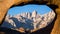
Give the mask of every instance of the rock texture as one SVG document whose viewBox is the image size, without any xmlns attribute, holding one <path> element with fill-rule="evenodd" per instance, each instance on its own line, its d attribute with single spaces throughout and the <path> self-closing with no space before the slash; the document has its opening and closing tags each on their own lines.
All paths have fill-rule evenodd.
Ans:
<svg viewBox="0 0 60 34">
<path fill-rule="evenodd" d="M 18 1 L 17 0 L 12 0 L 11 2 L 10 0 L 5 0 L 5 1 L 4 0 L 0 0 L 0 24 L 2 24 L 2 22 L 4 20 L 5 16 L 6 15 L 9 8 L 13 5 L 17 5 L 20 4 L 24 2 L 24 4 L 33 1 L 34 2 L 33 0 L 18 0 Z M 54 5 L 57 5 L 59 7 L 55 11 L 57 15 L 57 19 L 56 20 L 53 28 L 51 34 L 57 34 L 57 33 L 60 34 L 60 27 L 59 26 L 60 25 L 60 22 L 59 21 L 60 21 L 60 18 L 59 17 L 60 17 L 60 2 L 59 2 L 60 0 L 42 0 L 42 1 L 38 0 L 38 1 L 43 3 L 43 1 L 47 1 L 48 3 L 45 4 L 54 4 Z M 37 1 L 37 0 L 36 0 Z M 4 13 L 3 13 L 4 12 Z"/>
<path fill-rule="evenodd" d="M 21 29 L 23 33 L 26 29 L 26 31 L 31 31 L 32 32 L 36 31 L 37 28 L 37 30 L 45 27 L 49 25 L 53 20 L 55 16 L 55 15 L 54 11 L 50 11 L 49 13 L 41 15 L 39 14 L 34 10 L 32 13 L 28 13 L 30 12 L 26 13 L 28 12 L 19 14 L 13 16 L 7 15 L 3 24 L 2 23 L 2 27 L 6 27 L 9 28 L 20 31 L 21 33 Z M 23 28 L 23 29 L 22 30 L 22 28 Z"/>
</svg>

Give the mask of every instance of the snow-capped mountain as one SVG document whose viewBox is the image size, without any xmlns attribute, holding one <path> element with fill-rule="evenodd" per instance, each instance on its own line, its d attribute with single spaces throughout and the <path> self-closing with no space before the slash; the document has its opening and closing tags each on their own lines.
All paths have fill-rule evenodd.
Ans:
<svg viewBox="0 0 60 34">
<path fill-rule="evenodd" d="M 49 13 L 42 15 L 38 14 L 37 11 L 34 10 L 32 13 L 28 12 L 19 14 L 13 16 L 7 15 L 3 24 L 2 23 L 2 27 L 6 27 L 17 30 L 18 29 L 19 31 L 22 27 L 24 30 L 31 30 L 40 29 L 45 27 L 49 25 L 47 24 L 50 24 L 53 20 L 55 16 L 55 15 L 54 11 L 50 11 Z"/>
</svg>

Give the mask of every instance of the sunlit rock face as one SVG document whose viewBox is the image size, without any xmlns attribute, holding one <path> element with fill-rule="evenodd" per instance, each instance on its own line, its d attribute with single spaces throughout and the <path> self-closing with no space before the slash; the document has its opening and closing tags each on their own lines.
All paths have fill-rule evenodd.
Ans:
<svg viewBox="0 0 60 34">
<path fill-rule="evenodd" d="M 6 27 L 9 28 L 20 31 L 21 32 L 29 31 L 33 32 L 38 30 L 39 29 L 43 28 L 49 25 L 53 20 L 55 16 L 55 15 L 54 11 L 51 11 L 45 14 L 41 15 L 37 13 L 38 12 L 34 10 L 32 13 L 28 12 L 19 14 L 13 16 L 7 15 L 5 20 L 3 24 L 2 23 L 2 27 Z"/>
</svg>

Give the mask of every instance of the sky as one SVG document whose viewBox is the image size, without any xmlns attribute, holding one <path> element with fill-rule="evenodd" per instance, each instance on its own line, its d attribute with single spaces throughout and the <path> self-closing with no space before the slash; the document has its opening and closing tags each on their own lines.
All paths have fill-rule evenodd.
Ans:
<svg viewBox="0 0 60 34">
<path fill-rule="evenodd" d="M 30 5 L 18 6 L 11 8 L 8 10 L 8 14 L 10 15 L 14 15 L 26 12 L 33 12 L 35 9 L 37 12 L 37 13 L 42 15 L 43 14 L 50 12 L 52 9 L 45 5 L 33 5 L 35 4 L 31 5 L 30 3 Z"/>
</svg>

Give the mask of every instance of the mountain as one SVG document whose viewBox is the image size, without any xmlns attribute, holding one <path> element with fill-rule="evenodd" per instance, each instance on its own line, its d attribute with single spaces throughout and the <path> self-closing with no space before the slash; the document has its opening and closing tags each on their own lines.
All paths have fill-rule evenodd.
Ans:
<svg viewBox="0 0 60 34">
<path fill-rule="evenodd" d="M 35 31 L 37 28 L 37 30 L 45 27 L 49 25 L 53 20 L 55 16 L 55 15 L 54 11 L 50 11 L 50 12 L 42 15 L 38 14 L 37 11 L 34 10 L 32 13 L 28 12 L 19 14 L 13 16 L 7 15 L 4 22 L 1 27 L 7 27 L 12 29 L 17 30 L 21 32 L 21 31 L 24 32 L 25 30 L 28 31 Z"/>
<path fill-rule="evenodd" d="M 37 13 L 35 10 L 32 12 L 32 17 L 36 17 Z"/>
</svg>

